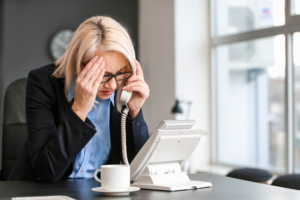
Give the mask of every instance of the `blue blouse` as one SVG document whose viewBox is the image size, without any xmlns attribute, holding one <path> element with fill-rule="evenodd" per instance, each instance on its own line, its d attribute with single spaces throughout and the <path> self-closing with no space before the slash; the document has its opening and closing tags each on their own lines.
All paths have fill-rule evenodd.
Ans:
<svg viewBox="0 0 300 200">
<path fill-rule="evenodd" d="M 88 112 L 87 118 L 95 125 L 97 132 L 81 151 L 77 154 L 76 160 L 73 171 L 69 177 L 72 178 L 90 178 L 94 177 L 94 171 L 100 168 L 104 164 L 108 161 L 111 148 L 109 118 L 110 120 L 110 102 L 111 100 L 114 106 L 114 92 L 108 100 L 102 100 L 96 97 L 96 101 L 95 105 L 89 113 Z M 69 92 L 69 99 L 73 99 L 75 96 L 75 86 L 76 82 L 74 81 L 71 85 Z"/>
</svg>

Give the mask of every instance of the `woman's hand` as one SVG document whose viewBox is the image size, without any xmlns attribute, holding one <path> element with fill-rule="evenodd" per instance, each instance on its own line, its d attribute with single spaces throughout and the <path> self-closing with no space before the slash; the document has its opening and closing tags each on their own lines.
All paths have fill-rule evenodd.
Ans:
<svg viewBox="0 0 300 200">
<path fill-rule="evenodd" d="M 98 88 L 102 80 L 105 70 L 104 66 L 105 62 L 102 57 L 98 58 L 98 56 L 95 56 L 86 66 L 79 75 L 76 80 L 75 93 L 75 97 L 74 102 L 72 106 L 72 108 L 77 115 L 84 121 L 85 121 L 87 115 L 91 110 L 94 104 Z"/>
<path fill-rule="evenodd" d="M 132 76 L 127 80 L 126 84 L 127 85 L 123 87 L 123 90 L 129 91 L 133 91 L 132 97 L 131 98 L 127 105 L 128 105 L 129 109 L 129 114 L 132 119 L 136 117 L 139 113 L 141 108 L 146 100 L 149 96 L 150 91 L 148 86 L 144 80 L 143 72 L 140 65 L 138 61 L 135 60 L 137 73 L 136 75 Z"/>
</svg>

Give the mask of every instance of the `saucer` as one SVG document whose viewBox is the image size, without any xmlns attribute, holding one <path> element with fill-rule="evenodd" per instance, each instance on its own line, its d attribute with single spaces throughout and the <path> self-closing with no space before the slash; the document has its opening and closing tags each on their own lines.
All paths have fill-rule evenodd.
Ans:
<svg viewBox="0 0 300 200">
<path fill-rule="evenodd" d="M 138 187 L 133 187 L 132 186 L 128 187 L 126 190 L 118 191 L 108 191 L 103 189 L 105 188 L 99 187 L 92 188 L 92 190 L 96 192 L 100 192 L 106 195 L 127 195 L 131 192 L 134 192 L 140 190 L 140 188 Z"/>
</svg>

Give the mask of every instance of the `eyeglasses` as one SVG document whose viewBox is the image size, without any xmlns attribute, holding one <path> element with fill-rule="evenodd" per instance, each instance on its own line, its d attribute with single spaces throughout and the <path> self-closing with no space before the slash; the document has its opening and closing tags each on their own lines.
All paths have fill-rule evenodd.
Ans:
<svg viewBox="0 0 300 200">
<path fill-rule="evenodd" d="M 127 79 L 132 75 L 132 71 L 128 72 L 126 72 L 113 75 L 104 75 L 102 79 L 101 83 L 106 83 L 108 82 L 114 77 L 116 81 L 122 81 Z"/>
<path fill-rule="evenodd" d="M 102 79 L 101 84 L 103 83 L 107 83 L 108 82 L 114 77 L 116 81 L 122 81 L 127 79 L 132 75 L 132 71 L 128 71 L 130 72 L 119 73 L 114 75 L 104 75 Z M 85 66 L 88 64 L 85 63 L 81 63 Z M 127 65 L 129 65 L 128 61 L 127 60 Z"/>
</svg>

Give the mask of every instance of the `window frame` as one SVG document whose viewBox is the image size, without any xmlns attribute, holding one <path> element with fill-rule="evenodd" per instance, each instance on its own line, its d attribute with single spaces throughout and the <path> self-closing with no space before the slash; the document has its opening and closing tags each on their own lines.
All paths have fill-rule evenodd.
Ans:
<svg viewBox="0 0 300 200">
<path fill-rule="evenodd" d="M 285 118 L 286 131 L 285 152 L 285 173 L 295 173 L 295 157 L 294 153 L 295 131 L 295 119 L 294 104 L 295 100 L 294 87 L 294 79 L 293 74 L 294 70 L 293 59 L 293 33 L 300 32 L 300 15 L 292 15 L 291 11 L 293 11 L 293 0 L 285 0 L 285 24 L 281 26 L 267 28 L 250 31 L 241 33 L 222 36 L 217 36 L 216 31 L 216 21 L 215 13 L 217 0 L 210 0 L 210 25 L 211 39 L 210 44 L 211 55 L 210 59 L 211 63 L 211 86 L 212 90 L 211 95 L 212 104 L 211 109 L 211 128 L 212 132 L 211 143 L 211 150 L 212 154 L 211 160 L 213 164 L 228 166 L 228 165 L 221 163 L 217 161 L 217 154 L 218 150 L 217 141 L 217 103 L 216 99 L 218 98 L 217 89 L 216 68 L 217 70 L 216 61 L 217 57 L 216 54 L 216 50 L 219 45 L 230 44 L 238 42 L 246 41 L 270 37 L 282 34 L 285 36 L 286 43 L 285 47 L 286 61 L 285 70 L 286 74 L 285 81 L 285 109 L 286 113 Z"/>
</svg>

